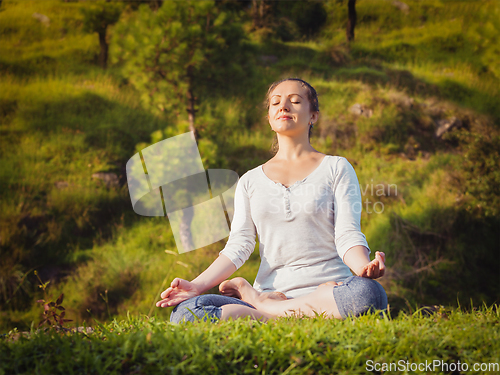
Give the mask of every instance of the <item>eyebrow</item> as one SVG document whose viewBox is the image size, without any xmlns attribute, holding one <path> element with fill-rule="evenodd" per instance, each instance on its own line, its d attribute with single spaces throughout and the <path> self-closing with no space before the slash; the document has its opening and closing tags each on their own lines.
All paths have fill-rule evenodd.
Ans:
<svg viewBox="0 0 500 375">
<path fill-rule="evenodd" d="M 300 95 L 295 93 L 291 93 L 293 94 L 288 95 L 288 97 L 293 96 L 295 95 L 301 97 L 299 98 L 304 98 Z M 282 97 L 280 96 L 282 95 L 276 94 L 275 94 L 270 97 L 272 98 L 276 96 Z"/>
</svg>

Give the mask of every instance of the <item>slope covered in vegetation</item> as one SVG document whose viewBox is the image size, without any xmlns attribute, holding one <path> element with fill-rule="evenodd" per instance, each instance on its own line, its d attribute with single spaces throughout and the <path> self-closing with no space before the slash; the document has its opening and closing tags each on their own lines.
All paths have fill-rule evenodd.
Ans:
<svg viewBox="0 0 500 375">
<path fill-rule="evenodd" d="M 240 73 L 245 84 L 227 77 L 223 85 L 217 76 L 199 84 L 196 119 L 200 151 L 205 168 L 228 168 L 241 174 L 269 159 L 272 136 L 261 104 L 269 83 L 288 76 L 299 76 L 311 82 L 320 95 L 321 118 L 310 141 L 318 151 L 346 157 L 355 167 L 363 196 L 362 227 L 372 251 L 385 251 L 389 272 L 382 280 L 394 309 L 434 304 L 453 305 L 458 301 L 491 304 L 500 300 L 497 256 L 500 201 L 500 107 L 498 102 L 500 82 L 499 6 L 497 1 L 409 1 L 407 14 L 388 2 L 361 0 L 357 2 L 358 19 L 355 42 L 345 44 L 346 2 L 326 1 L 321 3 L 326 17 L 321 29 L 309 31 L 299 16 L 308 12 L 292 11 L 287 18 L 282 7 L 268 8 L 268 16 L 257 28 L 245 3 L 217 2 L 218 11 L 229 12 L 244 33 L 240 43 L 245 43 L 249 65 Z M 0 254 L 0 324 L 3 329 L 25 329 L 40 319 L 41 309 L 35 301 L 43 297 L 34 269 L 48 285 L 46 300 L 65 293 L 66 316 L 78 322 L 89 321 L 90 313 L 99 320 L 140 313 L 166 320 L 170 310 L 153 307 L 160 292 L 173 277 L 193 278 L 209 265 L 225 242 L 178 256 L 168 219 L 140 217 L 133 212 L 126 184 L 125 164 L 130 157 L 148 145 L 189 130 L 185 107 L 160 112 L 147 105 L 140 85 L 134 84 L 134 70 L 127 67 L 121 51 L 132 34 L 125 26 L 134 24 L 140 12 L 157 12 L 146 4 L 124 7 L 119 22 L 108 27 L 110 62 L 106 70 L 99 68 L 99 36 L 85 29 L 85 2 L 3 0 L 0 9 Z M 236 274 L 253 281 L 259 264 L 258 249 Z"/>
</svg>

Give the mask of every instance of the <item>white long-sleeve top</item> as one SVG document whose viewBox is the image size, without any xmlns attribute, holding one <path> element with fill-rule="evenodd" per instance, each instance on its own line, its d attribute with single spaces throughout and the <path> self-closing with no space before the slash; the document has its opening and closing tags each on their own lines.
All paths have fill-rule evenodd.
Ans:
<svg viewBox="0 0 500 375">
<path fill-rule="evenodd" d="M 260 291 L 280 291 L 290 298 L 296 298 L 314 291 L 319 284 L 329 281 L 339 282 L 352 275 L 348 266 L 343 263 L 344 254 L 353 246 L 363 245 L 370 251 L 365 236 L 360 229 L 360 221 L 362 206 L 359 184 L 356 173 L 345 157 L 326 155 L 320 164 L 310 175 L 287 188 L 280 183 L 276 183 L 266 176 L 261 165 L 245 173 L 238 181 L 235 193 L 234 206 L 234 215 L 227 244 L 220 253 L 228 257 L 238 268 L 242 266 L 254 250 L 258 234 L 261 264 L 253 286 Z"/>
</svg>

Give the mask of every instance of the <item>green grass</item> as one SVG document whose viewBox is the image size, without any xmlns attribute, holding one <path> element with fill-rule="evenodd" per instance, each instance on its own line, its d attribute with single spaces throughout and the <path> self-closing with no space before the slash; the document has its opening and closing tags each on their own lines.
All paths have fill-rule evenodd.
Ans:
<svg viewBox="0 0 500 375">
<path fill-rule="evenodd" d="M 498 306 L 484 307 L 469 312 L 459 309 L 440 309 L 431 315 L 420 311 L 411 314 L 401 314 L 394 318 L 372 315 L 340 321 L 321 318 L 283 318 L 265 323 L 243 319 L 210 323 L 201 321 L 176 325 L 154 317 L 131 315 L 127 318 L 96 326 L 93 333 L 58 333 L 54 331 L 20 334 L 14 331 L 0 340 L 0 373 L 16 374 L 93 373 L 100 374 L 147 373 L 199 374 L 206 373 L 305 374 L 351 374 L 380 373 L 372 368 L 385 364 L 403 366 L 389 373 L 414 373 L 411 366 L 436 361 L 450 365 L 467 364 L 471 373 L 496 373 L 493 367 L 482 371 L 472 371 L 475 364 L 489 364 L 498 367 L 498 353 L 500 349 L 500 311 Z M 437 366 L 431 373 L 441 374 L 451 372 Z"/>
</svg>

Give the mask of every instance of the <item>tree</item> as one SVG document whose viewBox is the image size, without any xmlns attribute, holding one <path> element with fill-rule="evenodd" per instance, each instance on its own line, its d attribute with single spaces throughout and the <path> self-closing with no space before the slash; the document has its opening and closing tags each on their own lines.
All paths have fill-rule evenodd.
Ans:
<svg viewBox="0 0 500 375">
<path fill-rule="evenodd" d="M 108 44 L 106 39 L 108 26 L 114 24 L 119 20 L 123 7 L 123 3 L 118 2 L 100 1 L 92 3 L 86 7 L 80 9 L 84 16 L 84 31 L 92 33 L 97 32 L 98 34 L 100 46 L 99 65 L 105 70 L 107 66 L 108 56 Z"/>
<path fill-rule="evenodd" d="M 143 106 L 157 114 L 172 112 L 178 115 L 184 110 L 188 112 L 189 128 L 198 140 L 199 136 L 195 124 L 197 105 L 202 94 L 215 96 L 218 88 L 230 86 L 232 81 L 245 85 L 241 78 L 247 74 L 245 67 L 249 62 L 246 57 L 245 35 L 236 13 L 228 13 L 215 6 L 215 1 L 186 0 L 184 1 L 166 1 L 155 13 L 147 5 L 141 5 L 136 13 L 116 24 L 112 46 L 112 60 L 123 65 L 123 73 L 140 93 Z M 193 207 L 196 199 L 192 189 L 203 185 L 199 181 L 195 183 L 183 178 L 175 189 L 168 188 L 165 194 L 172 190 L 176 192 L 173 196 L 164 196 L 166 205 L 170 203 L 184 207 Z M 186 209 L 180 219 L 179 228 L 183 249 L 194 248 L 190 230 L 194 213 Z M 171 173 L 176 164 L 172 161 L 161 167 L 162 173 Z M 204 172 L 201 177 L 206 178 Z"/>
<path fill-rule="evenodd" d="M 141 5 L 137 13 L 116 25 L 116 36 L 114 48 L 114 61 L 123 63 L 123 71 L 130 81 L 142 94 L 141 98 L 144 106 L 157 113 L 184 108 L 188 111 L 189 129 L 197 135 L 195 123 L 198 94 L 202 88 L 221 86 L 226 85 L 229 77 L 234 78 L 243 73 L 245 63 L 245 36 L 241 25 L 234 13 L 228 13 L 217 9 L 214 1 L 205 0 L 165 1 L 161 8 L 154 12 L 146 6 Z"/>
<path fill-rule="evenodd" d="M 273 2 L 273 12 L 275 15 L 275 21 L 286 19 L 293 22 L 297 31 L 298 37 L 297 39 L 305 38 L 310 38 L 316 34 L 326 22 L 327 13 L 324 7 L 323 1 L 313 0 L 306 0 L 308 1 L 285 2 Z"/>
<path fill-rule="evenodd" d="M 266 19 L 269 11 L 270 5 L 266 0 L 252 0 L 252 27 L 254 30 L 262 28 L 267 25 Z"/>
<path fill-rule="evenodd" d="M 356 4 L 356 0 L 348 0 L 348 20 L 346 30 L 346 37 L 348 42 L 352 42 L 354 39 L 354 31 L 356 23 L 356 18 L 357 18 L 355 6 Z"/>
</svg>

